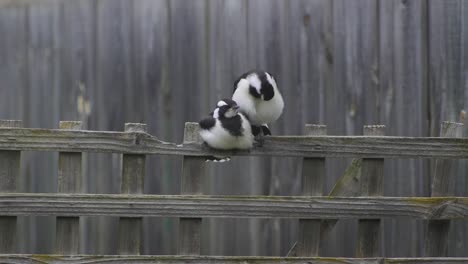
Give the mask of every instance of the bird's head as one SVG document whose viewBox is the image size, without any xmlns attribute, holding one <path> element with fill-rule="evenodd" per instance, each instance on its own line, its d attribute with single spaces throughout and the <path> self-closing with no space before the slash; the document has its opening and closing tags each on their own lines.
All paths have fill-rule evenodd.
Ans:
<svg viewBox="0 0 468 264">
<path fill-rule="evenodd" d="M 217 107 L 213 113 L 213 117 L 216 118 L 231 118 L 236 116 L 239 112 L 239 107 L 235 101 L 231 99 L 223 99 L 219 101 L 218 100 Z"/>
<path fill-rule="evenodd" d="M 238 83 L 243 86 L 249 87 L 249 91 L 252 96 L 261 100 L 268 101 L 272 99 L 275 95 L 275 91 L 276 83 L 272 75 L 266 72 L 261 71 L 255 72 L 249 75 L 245 78 L 243 83 Z"/>
</svg>

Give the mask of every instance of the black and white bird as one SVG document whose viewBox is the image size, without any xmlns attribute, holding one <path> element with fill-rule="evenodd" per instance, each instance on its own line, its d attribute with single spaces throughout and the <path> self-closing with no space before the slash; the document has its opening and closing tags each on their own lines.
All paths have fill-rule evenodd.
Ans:
<svg viewBox="0 0 468 264">
<path fill-rule="evenodd" d="M 262 131 L 264 135 L 272 135 L 267 124 L 275 121 L 279 118 L 283 111 L 284 105 L 284 101 L 273 76 L 267 72 L 258 70 L 254 70 L 243 74 L 234 82 L 234 90 L 232 98 L 239 105 L 241 113 L 244 113 L 251 123 L 254 136 L 258 136 Z"/>
<path fill-rule="evenodd" d="M 236 149 L 249 149 L 253 147 L 254 137 L 251 131 L 251 126 L 249 121 L 243 114 L 239 112 L 239 107 L 236 102 L 230 99 L 222 99 L 217 103 L 217 107 L 210 115 L 210 116 L 204 119 L 199 122 L 200 128 L 200 136 L 207 145 L 215 149 L 227 150 Z"/>
</svg>

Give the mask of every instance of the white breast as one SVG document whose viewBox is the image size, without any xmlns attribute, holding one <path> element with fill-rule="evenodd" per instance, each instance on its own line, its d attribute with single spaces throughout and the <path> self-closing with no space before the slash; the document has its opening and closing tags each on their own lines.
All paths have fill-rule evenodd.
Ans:
<svg viewBox="0 0 468 264">
<path fill-rule="evenodd" d="M 239 83 L 237 88 L 234 93 L 232 98 L 239 106 L 242 112 L 246 114 L 249 118 L 251 124 L 256 125 L 261 125 L 273 122 L 277 120 L 281 116 L 284 106 L 284 102 L 282 97 L 275 85 L 274 86 L 275 94 L 273 98 L 269 101 L 265 101 L 261 99 L 253 97 L 249 92 L 249 82 L 243 78 Z"/>
<path fill-rule="evenodd" d="M 234 136 L 222 127 L 220 121 L 216 120 L 215 126 L 209 130 L 201 130 L 200 135 L 204 141 L 211 147 L 217 149 L 227 150 L 232 149 L 247 149 L 252 148 L 253 144 L 253 136 L 251 132 L 251 128 L 249 123 L 243 115 L 241 115 L 242 119 L 242 126 L 244 130 L 243 136 Z"/>
<path fill-rule="evenodd" d="M 259 125 L 271 123 L 275 121 L 279 118 L 282 113 L 284 107 L 284 103 L 282 98 L 280 94 L 275 90 L 275 95 L 270 101 L 266 101 L 259 99 L 254 98 L 256 103 L 256 114 L 255 118 L 251 122 L 255 125 Z"/>
</svg>

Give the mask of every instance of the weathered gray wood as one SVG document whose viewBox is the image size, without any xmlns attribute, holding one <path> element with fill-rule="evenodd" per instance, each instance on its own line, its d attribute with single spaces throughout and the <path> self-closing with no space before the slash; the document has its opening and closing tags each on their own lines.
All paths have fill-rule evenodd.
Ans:
<svg viewBox="0 0 468 264">
<path fill-rule="evenodd" d="M 464 197 L 429 198 L 423 197 L 356 197 L 350 198 L 338 197 L 264 196 L 235 196 L 145 195 L 134 196 L 110 194 L 49 194 L 20 193 L 16 194 L 0 194 L 0 214 L 8 216 L 15 215 L 57 215 L 70 217 L 77 216 L 104 216 L 137 217 L 174 217 L 197 218 L 207 217 L 224 218 L 287 218 L 324 219 L 353 218 L 372 219 L 386 217 L 408 217 L 420 219 L 463 219 L 468 217 L 468 198 Z"/>
<path fill-rule="evenodd" d="M 144 183 L 146 159 L 145 155 L 124 154 L 122 157 L 122 171 L 121 194 L 142 194 L 144 189 Z M 142 235 L 142 218 L 120 218 L 119 225 L 119 253 L 123 255 L 139 255 L 141 251 Z M 146 132 L 146 124 L 130 123 L 125 123 L 125 132 Z"/>
<path fill-rule="evenodd" d="M 199 255 L 201 248 L 201 228 L 202 218 L 181 218 L 179 221 L 179 237 L 178 254 L 183 255 Z M 181 194 L 202 194 L 202 178 L 205 173 L 205 158 L 201 157 L 184 156 L 181 175 Z M 200 143 L 201 139 L 199 135 L 199 127 L 198 123 L 187 122 L 185 125 L 184 136 L 184 143 L 191 142 L 196 142 Z"/>
<path fill-rule="evenodd" d="M 380 219 L 360 219 L 358 225 L 358 242 L 356 250 L 356 257 L 376 257 L 380 256 L 380 243 L 381 223 Z M 383 189 L 384 159 L 376 159 L 364 158 L 362 161 L 360 182 L 361 186 L 360 196 L 383 196 Z M 364 136 L 384 136 L 385 132 L 385 126 L 364 126 Z"/>
<path fill-rule="evenodd" d="M 302 195 L 307 196 L 319 196 L 323 195 L 323 186 L 325 174 L 325 158 L 304 158 L 302 165 Z M 320 231 L 321 219 L 299 219 L 299 230 L 296 256 L 318 256 L 320 247 Z M 306 125 L 306 135 L 313 136 L 321 136 L 326 135 L 326 126 L 322 125 Z"/>
<path fill-rule="evenodd" d="M 8 151 L 2 150 L 0 153 L 0 193 L 12 193 L 17 191 L 17 183 L 20 171 L 21 153 L 20 151 Z M 17 216 L 0 216 L 0 253 L 16 253 L 17 249 Z M 0 128 L 17 127 L 22 127 L 22 120 L 0 120 Z"/>
<path fill-rule="evenodd" d="M 329 194 L 329 196 L 348 197 L 354 197 L 359 196 L 361 187 L 360 184 L 362 164 L 362 159 L 353 159 L 350 164 L 346 169 L 342 176 L 337 181 L 332 189 Z M 327 220 L 323 220 L 320 228 L 321 232 L 321 239 L 322 241 L 327 238 L 327 237 L 337 224 L 338 220 L 336 219 L 329 219 Z"/>
<path fill-rule="evenodd" d="M 439 100 L 440 96 L 435 95 L 428 91 L 428 82 L 435 74 L 428 70 L 427 48 L 433 45 L 434 41 L 428 41 L 428 22 L 434 18 L 427 15 L 427 4 L 433 0 L 405 0 L 385 1 L 379 1 L 380 69 L 379 81 L 380 85 L 381 118 L 379 123 L 388 125 L 386 134 L 400 136 L 430 136 L 429 129 L 433 121 L 433 115 L 440 112 L 440 108 L 434 109 L 432 103 L 428 104 L 431 100 Z M 428 176 L 428 160 L 414 159 L 397 160 L 386 160 L 385 175 L 396 175 L 385 180 L 385 193 L 395 196 L 428 196 L 430 187 Z M 408 219 L 392 219 L 385 222 L 385 232 L 386 242 L 384 254 L 388 256 L 422 256 L 423 226 L 419 222 Z M 412 175 L 404 175 L 410 171 Z"/>
<path fill-rule="evenodd" d="M 91 103 L 90 116 L 82 115 L 86 125 L 95 130 L 121 130 L 125 121 L 148 123 L 149 131 L 166 141 L 181 142 L 184 120 L 197 120 L 208 111 L 220 97 L 230 96 L 232 78 L 250 68 L 261 68 L 272 71 L 280 83 L 287 104 L 282 118 L 272 126 L 275 135 L 301 134 L 305 122 L 327 122 L 331 133 L 343 135 L 358 134 L 364 122 L 390 124 L 388 135 L 409 136 L 438 135 L 440 120 L 449 120 L 467 103 L 466 82 L 466 20 L 468 8 L 464 0 L 441 0 L 343 1 L 335 0 L 197 1 L 190 3 L 162 0 L 82 0 L 78 1 L 44 0 L 4 1 L 0 13 L 0 57 L 0 105 L 2 117 L 23 119 L 31 127 L 54 127 L 59 120 L 79 120 L 77 98 L 81 95 Z M 275 158 L 272 162 L 263 158 L 235 158 L 231 164 L 215 168 L 225 177 L 213 177 L 212 185 L 205 185 L 212 193 L 300 195 L 299 159 Z M 211 244 L 222 245 L 205 253 L 228 254 L 282 254 L 297 230 L 295 220 L 281 222 L 277 229 L 272 229 L 271 221 L 238 231 L 248 222 L 223 222 Z M 386 193 L 395 196 L 426 196 L 430 194 L 430 179 L 426 160 L 396 160 L 386 162 Z M 95 193 L 119 193 L 119 155 L 90 154 L 86 190 Z M 22 167 L 25 191 L 55 191 L 49 181 L 56 178 L 56 160 L 47 157 L 53 153 L 24 153 Z M 385 254 L 389 256 L 422 256 L 420 223 L 409 223 L 404 220 L 391 220 Z M 180 182 L 172 176 L 180 169 L 180 158 L 152 155 L 146 190 L 151 193 L 178 193 Z M 170 239 L 177 229 L 171 220 L 153 219 L 148 225 L 151 229 L 146 235 L 154 239 L 148 253 L 166 254 L 176 252 L 176 239 Z M 43 246 L 51 229 L 32 222 L 25 231 L 22 252 L 50 252 L 51 246 Z M 93 244 L 98 241 L 117 243 L 116 234 L 112 238 L 102 235 L 108 224 L 88 234 L 100 233 L 99 237 L 88 240 L 89 253 L 102 254 L 111 252 Z M 459 238 L 451 241 L 451 255 L 461 255 L 467 252 L 466 233 L 461 225 L 452 233 Z M 339 245 L 332 240 L 326 246 L 326 255 L 352 255 L 354 248 L 347 240 Z M 341 159 L 332 159 L 326 186 L 330 187 L 348 164 Z M 344 224 L 334 233 L 335 241 L 343 241 L 343 235 L 352 239 L 355 230 Z M 457 185 L 458 195 L 465 196 L 465 173 L 459 172 Z M 252 244 L 252 237 L 280 239 L 273 242 Z M 241 177 L 230 167 L 249 168 Z M 375 38 L 379 38 L 380 49 L 370 45 Z M 329 15 L 327 6 L 340 11 Z M 371 63 L 375 57 L 380 61 L 377 67 Z M 217 243 L 228 238 L 237 242 Z M 425 5 L 429 5 L 431 14 L 427 15 Z M 380 57 L 373 55 L 380 50 Z"/>
<path fill-rule="evenodd" d="M 435 264 L 466 263 L 468 258 L 365 258 L 337 258 L 329 257 L 325 258 L 315 257 L 294 257 L 290 258 L 278 257 L 236 256 L 175 256 L 169 255 L 157 256 L 153 255 L 137 256 L 99 255 L 83 255 L 71 256 L 49 255 L 0 255 L 0 261 L 15 264 L 38 264 L 46 262 L 53 264 L 64 263 L 77 264 L 110 262 L 115 263 L 154 263 L 161 264 L 165 263 L 178 264 L 183 264 L 187 263 L 194 264 L 203 264 L 207 263 L 216 264 L 246 264 L 250 263 L 261 264 L 279 263 L 288 264 L 303 264 L 307 263 L 314 264 L 333 264 L 337 263 L 348 264 Z"/>
<path fill-rule="evenodd" d="M 78 152 L 61 152 L 59 155 L 58 180 L 58 193 L 79 193 L 83 190 L 81 188 L 82 172 L 82 153 Z M 56 222 L 55 254 L 78 254 L 79 252 L 80 239 L 79 224 L 79 217 L 57 217 Z M 79 121 L 61 121 L 59 125 L 59 129 L 74 130 L 82 130 L 82 123 Z"/>
<path fill-rule="evenodd" d="M 454 179 L 454 175 L 451 174 L 456 164 L 454 160 L 436 160 L 435 171 L 432 182 L 432 187 L 431 196 L 434 197 L 446 196 L 450 195 L 449 188 L 453 183 Z M 440 135 L 442 137 L 462 138 L 463 129 L 463 123 L 443 122 L 441 126 Z"/>
<path fill-rule="evenodd" d="M 429 220 L 425 248 L 425 256 L 432 257 L 432 256 L 443 257 L 448 255 L 448 235 L 450 224 L 450 220 Z M 450 195 L 449 189 L 454 179 L 453 170 L 456 164 L 454 160 L 436 160 L 435 167 L 435 171 L 432 183 L 432 188 L 431 197 L 441 197 Z M 463 123 L 447 122 L 443 122 L 441 126 L 440 133 L 440 137 L 462 137 L 463 127 Z"/>
<path fill-rule="evenodd" d="M 222 151 L 210 149 L 198 143 L 191 142 L 178 145 L 160 140 L 146 133 L 134 132 L 63 131 L 52 129 L 9 129 L 0 129 L 0 149 L 9 150 L 87 152 L 92 152 L 136 154 L 184 155 L 197 157 L 214 155 L 223 156 L 235 156 L 239 155 L 264 156 L 315 157 L 355 157 L 382 158 L 440 158 L 444 159 L 457 158 L 468 158 L 468 138 L 413 137 L 400 137 L 388 136 L 382 137 L 348 136 L 278 136 L 266 137 L 262 147 L 246 151 Z"/>
</svg>

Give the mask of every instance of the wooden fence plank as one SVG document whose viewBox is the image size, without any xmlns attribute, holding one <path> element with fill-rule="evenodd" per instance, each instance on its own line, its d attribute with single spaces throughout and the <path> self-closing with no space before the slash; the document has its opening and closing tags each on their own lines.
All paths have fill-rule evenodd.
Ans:
<svg viewBox="0 0 468 264">
<path fill-rule="evenodd" d="M 411 137 L 396 137 L 392 136 L 378 137 L 354 136 L 273 136 L 264 138 L 264 144 L 261 148 L 257 148 L 247 151 L 220 151 L 211 149 L 198 143 L 188 142 L 179 145 L 158 140 L 157 138 L 145 133 L 135 132 L 62 131 L 54 129 L 21 129 L 9 128 L 0 130 L 0 149 L 5 150 L 50 151 L 119 153 L 134 154 L 182 155 L 199 157 L 210 156 L 278 156 L 301 157 L 356 157 L 379 158 L 440 158 L 444 159 L 457 158 L 468 158 L 468 138 Z"/>
<path fill-rule="evenodd" d="M 329 257 L 325 258 L 309 257 L 294 257 L 290 258 L 278 257 L 262 257 L 240 256 L 170 256 L 166 255 L 154 256 L 149 255 L 143 256 L 95 255 L 67 256 L 53 255 L 0 255 L 0 261 L 15 264 L 37 264 L 46 262 L 51 264 L 66 263 L 74 264 L 111 263 L 160 263 L 183 264 L 187 263 L 192 264 L 204 264 L 208 263 L 215 264 L 250 264 L 268 264 L 272 263 L 293 264 L 302 264 L 306 263 L 321 264 L 333 264 L 337 263 L 348 264 L 437 264 L 466 263 L 468 258 L 368 258 L 364 259 L 360 258 L 337 258 Z"/>
<path fill-rule="evenodd" d="M 447 256 L 448 250 L 448 233 L 450 225 L 450 220 L 429 220 L 425 248 L 425 256 L 433 256 L 442 257 Z M 449 187 L 454 180 L 454 176 L 452 172 L 453 168 L 455 165 L 453 160 L 436 160 L 435 167 L 435 171 L 432 183 L 432 188 L 431 197 L 441 197 L 449 195 Z M 442 122 L 440 136 L 443 137 L 462 137 L 463 127 L 463 123 L 447 122 Z"/>
<path fill-rule="evenodd" d="M 325 158 L 304 158 L 302 166 L 302 195 L 307 196 L 319 196 L 323 195 L 323 191 L 325 174 Z M 299 230 L 296 256 L 319 256 L 320 240 L 320 227 L 322 220 L 318 219 L 299 219 Z M 306 134 L 312 136 L 321 136 L 326 135 L 326 126 L 322 125 L 306 125 Z"/>
<path fill-rule="evenodd" d="M 58 193 L 79 193 L 82 191 L 81 187 L 82 175 L 82 153 L 78 152 L 61 152 L 59 155 L 58 180 Z M 79 217 L 57 217 L 56 222 L 56 229 L 55 252 L 58 254 L 78 254 L 79 252 L 80 239 L 79 224 Z M 59 125 L 60 129 L 75 130 L 82 130 L 82 123 L 79 121 L 61 121 Z"/>
<path fill-rule="evenodd" d="M 20 171 L 21 151 L 14 151 L 2 150 L 0 153 L 0 193 L 17 192 L 17 183 Z M 17 216 L 0 216 L 0 253 L 15 253 L 17 249 Z M 0 120 L 0 128 L 11 127 L 22 127 L 22 121 L 18 120 Z"/>
<path fill-rule="evenodd" d="M 125 154 L 122 157 L 122 170 L 121 193 L 124 194 L 142 194 L 144 189 L 144 182 L 146 158 L 145 155 Z M 139 255 L 141 251 L 142 225 L 142 218 L 131 218 L 125 217 L 119 219 L 119 253 L 123 255 Z M 146 124 L 125 123 L 125 132 L 146 132 Z"/>
<path fill-rule="evenodd" d="M 358 225 L 358 242 L 356 250 L 356 257 L 376 257 L 380 256 L 380 236 L 381 230 L 380 219 L 360 219 Z M 383 185 L 384 159 L 375 159 L 365 158 L 362 160 L 361 173 L 361 189 L 360 196 L 383 196 Z M 364 126 L 364 135 L 369 136 L 384 136 L 385 130 L 385 126 Z"/>
<path fill-rule="evenodd" d="M 207 217 L 224 218 L 289 218 L 324 219 L 353 218 L 372 219 L 386 217 L 407 217 L 423 219 L 462 219 L 468 217 L 468 197 L 446 197 L 442 198 L 414 197 L 329 197 L 259 196 L 230 196 L 150 195 L 142 195 L 134 196 L 110 194 L 51 194 L 20 193 L 16 194 L 0 194 L 0 215 L 12 216 L 17 215 L 49 215 L 72 216 L 104 216 L 137 217 L 174 217 L 197 218 Z"/>
<path fill-rule="evenodd" d="M 202 218 L 181 218 L 179 221 L 179 239 L 178 254 L 183 255 L 200 255 L 201 246 L 201 226 Z M 205 158 L 201 157 L 184 156 L 183 162 L 181 184 L 181 194 L 202 194 L 202 178 L 205 173 Z M 185 124 L 184 137 L 184 142 L 200 142 L 200 138 L 198 133 L 199 129 L 198 123 L 192 123 L 188 122 Z"/>
</svg>

